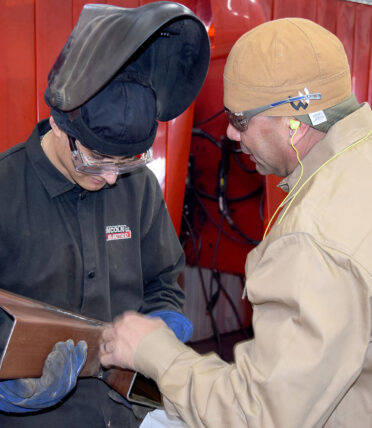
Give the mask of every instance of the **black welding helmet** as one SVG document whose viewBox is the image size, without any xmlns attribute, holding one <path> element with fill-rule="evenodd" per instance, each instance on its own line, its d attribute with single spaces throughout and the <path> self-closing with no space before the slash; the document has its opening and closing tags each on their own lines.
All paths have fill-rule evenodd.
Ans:
<svg viewBox="0 0 372 428">
<path fill-rule="evenodd" d="M 154 120 L 167 121 L 173 119 L 187 109 L 199 93 L 207 73 L 210 54 L 209 40 L 204 24 L 186 7 L 177 3 L 164 1 L 152 3 L 132 9 L 106 5 L 91 4 L 85 5 L 77 23 L 51 70 L 48 77 L 48 87 L 45 93 L 45 100 L 52 109 L 52 114 L 58 124 L 65 132 L 69 132 L 89 148 L 96 149 L 105 143 L 105 134 L 98 132 L 97 144 L 92 139 L 92 134 L 86 142 L 79 131 L 86 127 L 93 129 L 84 119 L 82 111 L 91 104 L 96 96 L 103 98 L 117 92 L 106 89 L 114 83 L 121 85 L 128 81 L 131 87 L 129 91 L 121 91 L 129 97 L 126 104 L 136 109 L 136 88 L 140 89 L 142 104 L 138 103 L 139 112 L 132 112 L 132 116 L 151 115 L 147 106 L 152 104 L 151 97 L 154 97 Z M 130 148 L 130 141 L 121 145 L 119 141 L 110 141 L 111 145 L 103 153 L 115 155 L 132 155 L 150 144 L 149 142 Z M 151 144 L 155 136 L 153 127 L 149 124 L 148 134 Z M 138 117 L 138 122 L 132 126 L 142 126 Z M 137 138 L 144 140 L 144 135 Z"/>
</svg>

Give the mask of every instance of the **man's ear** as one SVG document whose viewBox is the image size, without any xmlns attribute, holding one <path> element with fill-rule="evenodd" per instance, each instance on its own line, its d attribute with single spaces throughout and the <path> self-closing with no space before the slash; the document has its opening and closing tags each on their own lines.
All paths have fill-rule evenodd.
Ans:
<svg viewBox="0 0 372 428">
<path fill-rule="evenodd" d="M 55 122 L 54 118 L 51 116 L 50 115 L 49 122 L 52 129 L 52 131 L 55 135 L 56 137 L 61 138 L 63 131 L 59 128 Z"/>
</svg>

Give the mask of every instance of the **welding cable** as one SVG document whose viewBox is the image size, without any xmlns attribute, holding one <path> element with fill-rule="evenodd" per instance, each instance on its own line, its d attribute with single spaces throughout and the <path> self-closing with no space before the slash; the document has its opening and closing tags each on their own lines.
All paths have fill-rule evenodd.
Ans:
<svg viewBox="0 0 372 428">
<path fill-rule="evenodd" d="M 240 160 L 239 155 L 243 153 L 239 143 L 234 140 L 230 140 L 227 136 L 223 136 L 222 138 L 221 136 L 221 144 L 223 145 L 227 143 L 231 148 L 231 151 L 233 154 L 234 159 L 238 166 L 245 172 L 250 174 L 251 173 L 257 173 L 257 171 L 255 168 L 251 169 L 249 168 Z M 235 147 L 238 145 L 239 144 L 239 147 Z"/>
<path fill-rule="evenodd" d="M 238 152 L 234 152 L 233 154 L 234 158 L 235 161 L 242 170 L 247 173 L 257 173 L 257 170 L 255 169 L 251 169 L 247 168 L 239 158 L 239 154 Z"/>
<path fill-rule="evenodd" d="M 231 204 L 244 201 L 246 200 L 262 194 L 263 192 L 263 186 L 260 186 L 251 192 L 245 195 L 240 196 L 235 198 L 226 198 L 226 202 L 227 204 Z"/>
<path fill-rule="evenodd" d="M 192 247 L 194 254 L 195 261 L 197 266 L 200 267 L 200 254 L 202 246 L 200 235 L 198 240 L 199 244 L 197 248 L 196 241 L 196 239 L 194 231 L 191 226 L 190 222 L 189 221 L 185 215 L 183 215 L 183 219 L 189 231 L 192 244 Z M 183 246 L 184 248 L 184 243 Z"/>
<path fill-rule="evenodd" d="M 191 227 L 189 224 L 189 220 L 184 218 L 183 219 L 184 223 L 188 222 L 187 223 L 187 227 L 188 229 L 186 232 L 187 236 L 181 235 L 180 238 L 181 246 L 184 251 L 186 247 L 189 239 L 194 240 L 194 243 L 191 244 L 193 249 L 192 255 L 194 256 L 194 260 L 196 264 L 195 254 L 200 254 L 202 247 L 202 240 L 200 234 L 193 231 L 190 234 Z M 191 258 L 189 259 L 188 260 L 189 264 L 193 264 L 193 259 Z M 198 245 L 196 243 L 197 241 Z"/>
<path fill-rule="evenodd" d="M 259 216 L 262 222 L 264 222 L 265 213 L 264 215 L 265 202 L 266 194 L 264 186 L 262 191 L 259 206 Z"/>
<path fill-rule="evenodd" d="M 240 153 L 242 149 L 236 149 L 231 146 L 236 143 L 226 137 L 222 137 L 220 143 L 211 135 L 205 131 L 199 128 L 193 128 L 192 134 L 208 140 L 222 150 L 222 157 L 219 165 L 218 178 L 218 189 L 221 190 L 225 185 L 227 176 L 228 164 L 228 159 L 225 159 L 232 153 Z M 220 193 L 217 199 L 219 205 L 220 211 L 224 214 L 225 218 L 232 229 L 236 232 L 246 241 L 251 245 L 256 246 L 260 241 L 253 239 L 248 236 L 239 228 L 236 225 L 229 213 L 228 207 L 228 203 L 233 202 L 238 202 L 254 196 L 260 192 L 263 186 L 260 186 L 259 188 L 248 194 L 230 201 L 225 196 L 221 197 Z M 203 192 L 203 196 L 212 199 L 212 197 Z M 246 172 L 256 172 L 247 169 Z M 239 165 L 244 168 L 243 164 Z M 262 216 L 260 216 L 261 220 Z"/>
<path fill-rule="evenodd" d="M 226 210 L 225 211 L 224 209 L 223 214 L 231 229 L 233 230 L 239 235 L 247 242 L 251 245 L 253 246 L 257 246 L 261 241 L 260 240 L 256 240 L 250 237 L 244 233 L 241 229 L 237 227 L 233 220 L 230 216 Z"/>
<path fill-rule="evenodd" d="M 206 193 L 196 187 L 193 179 L 189 177 L 194 175 L 189 171 L 188 178 L 186 181 L 186 185 L 185 202 L 188 194 L 192 195 L 196 202 L 199 206 L 210 222 L 218 229 L 219 226 L 212 216 L 203 202 L 201 198 L 209 199 L 217 202 L 218 200 L 217 196 L 213 196 Z M 231 240 L 237 243 L 246 246 L 247 242 L 239 239 L 230 234 L 222 229 L 222 234 Z M 184 204 L 183 219 L 188 218 L 188 211 L 185 211 L 186 204 Z M 188 228 L 190 232 L 192 229 L 191 223 L 188 220 Z M 252 193 L 256 194 L 261 189 L 255 189 Z M 252 196 L 249 194 L 244 197 L 248 198 Z M 189 169 L 192 162 L 189 161 Z"/>
<path fill-rule="evenodd" d="M 192 135 L 206 139 L 213 143 L 214 145 L 221 149 L 222 147 L 219 141 L 210 134 L 200 128 L 193 128 L 192 131 Z"/>
<path fill-rule="evenodd" d="M 240 202 L 247 200 L 263 193 L 263 186 L 260 186 L 251 192 L 241 196 L 234 198 L 226 198 L 226 202 L 229 204 Z M 198 188 L 194 188 L 194 191 L 200 195 L 202 197 L 213 201 L 218 202 L 218 197 L 210 194 Z"/>
<path fill-rule="evenodd" d="M 194 234 L 190 224 L 187 218 L 185 218 L 185 222 L 189 230 L 191 236 L 193 249 L 195 252 L 195 257 L 202 290 L 206 305 L 206 310 L 210 317 L 213 334 L 217 344 L 218 354 L 221 355 L 222 351 L 221 339 L 219 331 L 218 326 L 213 313 L 213 309 L 210 305 L 210 300 L 207 293 L 206 286 L 201 268 L 200 263 L 199 255 L 200 253 L 196 251 L 196 247 Z"/>
<path fill-rule="evenodd" d="M 224 108 L 209 117 L 201 121 L 196 123 L 195 126 L 199 126 L 209 122 L 219 116 L 225 112 L 225 110 Z"/>
<path fill-rule="evenodd" d="M 218 229 L 218 227 L 219 227 L 217 223 L 213 218 L 197 193 L 195 196 L 196 200 L 211 223 Z M 244 241 L 234 237 L 234 236 L 223 230 L 222 229 L 221 233 L 228 238 L 233 241 L 239 244 L 246 245 L 247 243 L 244 239 Z"/>
<path fill-rule="evenodd" d="M 214 248 L 214 252 L 212 261 L 210 283 L 209 291 L 210 295 L 210 298 L 207 305 L 207 309 L 212 313 L 214 308 L 219 300 L 220 292 L 220 288 L 217 282 L 217 290 L 213 294 L 213 289 L 214 271 L 216 270 L 216 266 L 217 256 L 220 244 L 222 232 L 223 220 L 223 216 L 221 213 L 220 219 L 217 236 Z M 212 326 L 215 338 L 217 343 L 218 349 L 218 353 L 222 358 L 222 347 L 220 334 L 217 328 L 216 329 Z"/>
<path fill-rule="evenodd" d="M 192 135 L 198 137 L 206 139 L 211 142 L 216 146 L 221 149 L 222 149 L 225 144 L 227 144 L 231 146 L 230 151 L 237 154 L 242 153 L 242 152 L 241 148 L 237 148 L 233 146 L 236 145 L 236 141 L 231 140 L 226 136 L 222 136 L 220 141 L 219 141 L 213 136 L 209 133 L 203 129 L 194 127 L 193 129 L 192 127 Z M 252 170 L 252 172 L 257 172 L 254 170 Z"/>
<path fill-rule="evenodd" d="M 184 208 L 182 215 L 182 220 L 187 227 L 187 231 L 185 231 L 189 233 L 189 236 L 187 236 L 182 240 L 181 244 L 183 249 L 186 247 L 188 238 L 190 237 L 194 241 L 193 246 L 195 253 L 199 256 L 202 246 L 202 240 L 200 234 L 195 232 L 192 228 L 190 222 L 188 218 L 189 213 L 185 212 Z M 184 230 L 183 226 L 180 231 Z M 198 243 L 198 245 L 196 245 L 196 240 Z"/>
<path fill-rule="evenodd" d="M 238 233 L 238 234 L 250 244 L 254 246 L 258 245 L 260 241 L 254 239 L 246 235 L 241 229 L 237 227 L 230 215 L 227 201 L 226 197 L 227 187 L 227 179 L 229 168 L 229 163 L 230 153 L 229 146 L 223 143 L 222 148 L 222 152 L 221 159 L 219 163 L 218 172 L 218 180 L 217 184 L 218 202 L 219 211 L 223 214 L 231 229 Z"/>
</svg>

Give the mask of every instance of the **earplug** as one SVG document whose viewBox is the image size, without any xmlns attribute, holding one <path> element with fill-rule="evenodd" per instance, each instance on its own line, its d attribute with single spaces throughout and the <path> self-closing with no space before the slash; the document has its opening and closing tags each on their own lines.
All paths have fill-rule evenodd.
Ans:
<svg viewBox="0 0 372 428">
<path fill-rule="evenodd" d="M 300 125 L 300 121 L 294 119 L 290 119 L 289 121 L 289 125 L 292 130 L 296 130 L 298 129 Z"/>
</svg>

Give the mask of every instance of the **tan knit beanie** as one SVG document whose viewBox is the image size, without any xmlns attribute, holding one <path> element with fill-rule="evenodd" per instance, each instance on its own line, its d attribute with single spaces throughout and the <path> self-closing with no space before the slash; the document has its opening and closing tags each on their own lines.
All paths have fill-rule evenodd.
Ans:
<svg viewBox="0 0 372 428">
<path fill-rule="evenodd" d="M 265 111 L 260 115 L 273 116 L 293 116 L 313 113 L 324 110 L 345 100 L 351 95 L 351 84 L 350 69 L 344 47 L 338 38 L 330 32 L 312 21 L 300 18 L 285 18 L 267 22 L 258 26 L 241 36 L 234 45 L 227 59 L 224 71 L 224 104 L 231 112 L 238 112 L 255 108 L 294 96 L 309 93 L 321 93 L 321 99 L 283 104 Z"/>
</svg>

